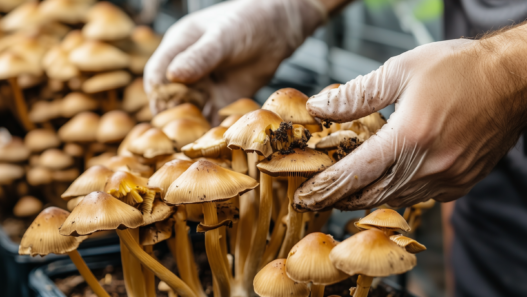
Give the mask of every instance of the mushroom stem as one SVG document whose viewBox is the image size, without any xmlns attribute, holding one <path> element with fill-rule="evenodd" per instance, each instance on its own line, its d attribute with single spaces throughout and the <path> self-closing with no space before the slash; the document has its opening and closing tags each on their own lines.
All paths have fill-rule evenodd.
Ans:
<svg viewBox="0 0 527 297">
<path fill-rule="evenodd" d="M 277 255 L 282 244 L 287 227 L 287 225 L 282 222 L 283 218 L 287 215 L 288 210 L 287 205 L 289 204 L 287 199 L 282 199 L 282 204 L 273 229 L 270 240 L 266 248 L 261 260 L 260 265 L 260 269 L 275 259 Z"/>
<path fill-rule="evenodd" d="M 373 279 L 374 278 L 369 276 L 363 275 L 359 275 L 358 277 L 356 289 L 354 294 L 353 297 L 367 297 Z"/>
<path fill-rule="evenodd" d="M 323 297 L 324 295 L 325 285 L 318 285 L 312 284 L 311 289 L 311 293 L 310 297 Z"/>
<path fill-rule="evenodd" d="M 270 175 L 260 172 L 260 202 L 257 226 L 245 265 L 244 274 L 244 283 L 248 291 L 252 293 L 253 280 L 258 270 L 265 249 L 267 236 L 268 235 L 271 216 L 273 198 L 272 179 Z"/>
<path fill-rule="evenodd" d="M 146 295 L 148 297 L 155 297 L 156 295 L 155 280 L 155 276 L 153 272 L 149 269 L 146 268 L 148 267 L 143 266 L 143 273 L 145 281 L 145 285 Z M 153 256 L 153 245 L 146 245 L 148 246 L 144 246 L 144 251 L 151 256 Z"/>
<path fill-rule="evenodd" d="M 364 216 L 366 216 L 370 214 L 371 213 L 371 209 L 365 209 Z"/>
<path fill-rule="evenodd" d="M 240 202 L 240 217 L 238 223 L 238 229 L 237 238 L 241 239 L 236 241 L 235 258 L 235 285 L 237 286 L 242 284 L 244 272 L 245 264 L 249 250 L 250 246 L 248 239 L 252 238 L 252 234 L 253 222 L 255 215 L 254 209 L 252 201 L 252 193 L 249 192 L 242 195 Z M 247 240 L 242 240 L 242 238 Z"/>
<path fill-rule="evenodd" d="M 134 239 L 131 233 L 127 230 L 120 230 L 116 230 L 116 231 L 122 241 L 133 255 L 143 264 L 147 267 L 152 270 L 157 277 L 166 283 L 173 289 L 176 294 L 183 297 L 198 297 L 185 283 L 169 270 L 142 250 L 139 245 Z"/>
<path fill-rule="evenodd" d="M 289 203 L 288 208 L 288 225 L 284 241 L 281 248 L 278 258 L 287 258 L 287 256 L 292 247 L 300 240 L 300 236 L 302 227 L 303 214 L 298 212 L 292 208 L 294 196 L 296 190 L 302 182 L 302 177 L 298 176 L 288 176 L 288 189 L 287 194 Z"/>
<path fill-rule="evenodd" d="M 217 281 L 218 286 L 218 290 L 220 297 L 230 297 L 230 278 L 228 269 L 223 258 L 224 256 L 222 252 L 219 235 L 219 230 L 217 229 L 206 231 L 205 236 L 205 244 L 207 257 L 213 274 Z M 204 223 L 208 225 L 213 225 L 218 223 L 217 210 L 214 202 L 206 202 L 202 203 L 204 216 Z"/>
<path fill-rule="evenodd" d="M 123 268 L 123 273 L 125 288 L 128 296 L 133 297 L 135 297 L 134 291 L 132 287 L 132 282 L 133 284 L 130 274 L 130 265 L 128 261 L 130 255 L 128 250 L 124 244 L 121 239 L 120 243 L 122 270 Z"/>
<path fill-rule="evenodd" d="M 80 274 L 81 274 L 92 290 L 98 297 L 110 297 L 109 295 L 102 287 L 86 264 L 77 250 L 74 250 L 68 253 L 70 258 L 74 264 L 77 268 Z"/>
<path fill-rule="evenodd" d="M 248 170 L 247 157 L 244 151 L 240 149 L 236 150 L 232 150 L 232 169 L 237 172 L 241 173 L 246 174 Z"/>
<path fill-rule="evenodd" d="M 301 238 L 305 237 L 308 233 L 307 234 L 307 230 L 312 223 L 313 225 L 315 214 L 314 212 L 306 212 L 304 213 L 303 214 L 303 218 L 301 233 L 300 238 Z"/>
<path fill-rule="evenodd" d="M 237 237 L 238 233 L 238 228 L 239 224 L 237 220 L 235 223 L 234 221 L 232 228 L 228 229 L 229 243 L 229 247 L 230 253 L 234 255 L 236 248 Z M 240 207 L 239 195 L 232 199 L 233 202 L 235 207 L 236 207 L 239 211 Z"/>
<path fill-rule="evenodd" d="M 229 273 L 229 275 L 232 279 L 232 270 L 229 264 L 228 258 L 227 255 L 228 251 L 227 244 L 227 235 L 226 226 L 222 226 L 218 228 L 220 236 L 220 243 L 222 254 L 222 259 L 224 260 L 224 264 L 227 268 Z"/>
<path fill-rule="evenodd" d="M 16 111 L 17 111 L 19 119 L 25 130 L 27 131 L 31 130 L 35 128 L 34 124 L 30 121 L 28 116 L 27 107 L 22 91 L 18 84 L 17 78 L 14 77 L 9 79 L 10 84 L 14 95 Z"/>
<path fill-rule="evenodd" d="M 177 207 L 176 215 L 174 215 L 175 223 L 175 240 L 171 250 L 172 250 L 177 264 L 178 270 L 183 281 L 195 292 L 201 297 L 207 297 L 197 274 L 197 270 L 188 235 L 187 226 L 187 220 L 186 205 L 181 205 Z"/>
<path fill-rule="evenodd" d="M 144 296 L 146 293 L 146 287 L 144 274 L 142 273 L 142 269 L 141 262 L 137 258 L 132 255 L 126 245 L 125 246 L 121 240 L 121 256 L 123 268 L 123 272 L 125 280 L 125 285 L 128 294 L 137 297 Z M 137 244 L 139 235 L 138 233 L 138 229 L 132 229 L 130 232 L 132 238 Z"/>
<path fill-rule="evenodd" d="M 108 100 L 106 103 L 106 111 L 110 111 L 116 108 L 117 102 L 117 92 L 115 89 L 107 90 Z"/>
<path fill-rule="evenodd" d="M 309 234 L 315 232 L 320 232 L 322 228 L 327 222 L 331 216 L 332 212 L 332 210 L 328 210 L 328 211 L 317 212 L 314 217 L 314 218 L 313 222 L 310 222 L 306 234 Z"/>
</svg>

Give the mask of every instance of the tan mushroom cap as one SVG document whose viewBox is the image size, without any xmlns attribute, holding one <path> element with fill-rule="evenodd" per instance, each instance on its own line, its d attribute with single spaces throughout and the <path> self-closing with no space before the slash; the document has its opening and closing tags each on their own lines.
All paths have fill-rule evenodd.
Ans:
<svg viewBox="0 0 527 297">
<path fill-rule="evenodd" d="M 2 18 L 0 22 L 0 29 L 7 32 L 33 28 L 43 23 L 43 20 L 41 16 L 38 7 L 40 2 L 33 1 L 29 1 L 20 5 L 19 5 Z M 0 1 L 3 2 L 4 0 Z"/>
<path fill-rule="evenodd" d="M 318 125 L 318 123 L 309 113 L 306 108 L 306 104 L 308 100 L 307 96 L 298 90 L 291 88 L 284 88 L 273 93 L 266 101 L 262 107 L 262 109 L 270 110 L 278 114 L 284 121 L 291 122 L 294 124 L 307 125 Z"/>
<path fill-rule="evenodd" d="M 28 61 L 24 59 L 21 55 L 11 52 L 5 52 L 0 55 L 0 79 L 7 79 L 17 77 L 24 74 L 41 75 L 41 69 L 39 65 L 32 64 Z"/>
<path fill-rule="evenodd" d="M 139 243 L 143 246 L 150 245 L 154 245 L 165 240 L 169 239 L 172 235 L 174 223 L 173 219 L 167 219 L 167 220 L 148 225 L 140 228 L 139 239 Z"/>
<path fill-rule="evenodd" d="M 13 208 L 13 214 L 17 217 L 29 217 L 37 215 L 42 209 L 43 207 L 43 203 L 38 199 L 32 196 L 25 196 L 21 198 L 20 198 Z"/>
<path fill-rule="evenodd" d="M 194 203 L 212 202 L 226 200 L 242 194 L 257 187 L 258 183 L 251 177 L 221 167 L 209 161 L 203 160 L 199 160 L 192 165 L 171 184 L 164 198 L 167 203 L 174 205 Z"/>
<path fill-rule="evenodd" d="M 99 41 L 88 40 L 71 51 L 69 55 L 69 58 L 72 63 L 82 71 L 87 71 L 98 72 L 118 69 L 127 67 L 129 62 L 129 58 L 127 54 L 113 46 Z"/>
<path fill-rule="evenodd" d="M 375 134 L 383 125 L 387 123 L 386 119 L 378 112 L 373 113 L 358 120 L 359 121 L 368 128 L 371 133 Z"/>
<path fill-rule="evenodd" d="M 100 118 L 97 114 L 90 112 L 83 112 L 76 115 L 72 118 L 58 130 L 58 134 L 61 140 L 65 142 L 92 142 L 96 141 L 96 135 L 100 119 Z"/>
<path fill-rule="evenodd" d="M 41 155 L 39 161 L 39 165 L 49 169 L 56 170 L 64 169 L 73 165 L 74 163 L 73 158 L 62 151 L 61 149 L 52 148 L 44 151 Z"/>
<path fill-rule="evenodd" d="M 67 182 L 69 183 L 75 180 L 79 175 L 80 174 L 79 169 L 75 168 L 71 168 L 69 169 L 53 171 L 52 172 L 52 178 L 54 181 L 63 182 Z"/>
<path fill-rule="evenodd" d="M 80 197 L 73 198 L 67 202 L 67 209 L 71 212 L 80 202 L 85 197 L 83 196 L 78 196 Z"/>
<path fill-rule="evenodd" d="M 161 157 L 162 158 L 157 159 L 155 168 L 159 169 L 165 164 L 173 160 L 180 160 L 189 161 L 193 160 L 189 158 L 189 157 L 182 153 L 174 153 L 174 154 Z"/>
<path fill-rule="evenodd" d="M 135 122 L 126 112 L 119 110 L 115 110 L 106 113 L 101 117 L 100 122 L 97 133 L 97 141 L 101 143 L 113 143 L 122 141 L 133 127 L 135 126 Z"/>
<path fill-rule="evenodd" d="M 194 142 L 188 144 L 181 148 L 184 153 L 191 158 L 205 157 L 214 158 L 219 158 L 229 156 L 231 152 L 227 147 L 226 142 L 223 136 L 225 132 L 229 128 L 223 127 L 215 127 L 210 130 Z"/>
<path fill-rule="evenodd" d="M 64 117 L 68 118 L 72 117 L 77 114 L 84 111 L 92 111 L 97 109 L 99 105 L 97 101 L 90 96 L 86 94 L 78 92 L 71 92 L 64 97 L 60 105 L 60 114 Z"/>
<path fill-rule="evenodd" d="M 103 166 L 108 163 L 108 162 L 111 158 L 116 156 L 117 155 L 113 152 L 106 152 L 99 155 L 88 159 L 88 160 L 86 164 L 86 168 L 90 168 L 94 166 L 101 165 Z"/>
<path fill-rule="evenodd" d="M 23 167 L 15 164 L 0 163 L 0 185 L 9 185 L 15 180 L 23 177 L 25 172 Z"/>
<path fill-rule="evenodd" d="M 148 182 L 148 186 L 157 188 L 161 189 L 161 198 L 163 199 L 171 183 L 175 181 L 178 177 L 190 167 L 194 163 L 191 161 L 177 160 L 173 160 L 166 163 L 160 168 L 149 178 Z"/>
<path fill-rule="evenodd" d="M 129 156 L 113 156 L 103 165 L 114 171 L 123 171 L 127 172 L 143 177 L 147 177 L 152 176 L 153 170 L 150 166 L 143 164 L 139 161 L 137 157 Z"/>
<path fill-rule="evenodd" d="M 210 129 L 210 125 L 202 121 L 191 118 L 185 118 L 183 119 L 177 119 L 170 122 L 166 125 L 162 129 L 165 134 L 173 141 L 173 145 L 177 150 L 181 150 L 185 146 L 197 140 L 205 134 Z"/>
<path fill-rule="evenodd" d="M 251 99 L 247 98 L 241 98 L 230 104 L 222 108 L 217 112 L 220 116 L 243 115 L 248 113 L 252 111 L 260 109 L 260 105 L 258 103 Z"/>
<path fill-rule="evenodd" d="M 175 211 L 175 207 L 173 206 L 168 205 L 164 202 L 159 200 L 160 199 L 154 199 L 152 207 L 152 211 L 150 212 L 145 212 L 143 215 L 143 226 L 148 225 L 165 220 L 172 216 Z"/>
<path fill-rule="evenodd" d="M 29 184 L 33 186 L 37 186 L 41 185 L 50 184 L 52 181 L 52 174 L 50 170 L 46 168 L 42 167 L 38 166 L 40 167 L 35 167 L 31 168 L 28 170 L 26 178 Z"/>
<path fill-rule="evenodd" d="M 19 248 L 19 254 L 35 256 L 37 255 L 44 256 L 51 253 L 56 254 L 65 254 L 77 249 L 81 242 L 87 238 L 86 236 L 78 237 L 63 236 L 59 233 L 59 229 L 63 223 L 68 219 L 69 212 L 56 207 L 48 207 L 41 212 L 26 231 L 21 241 Z"/>
<path fill-rule="evenodd" d="M 80 196 L 84 196 L 92 192 L 99 191 L 103 191 L 106 184 L 109 178 L 113 175 L 113 171 L 105 167 L 100 165 L 96 165 L 88 169 L 77 178 L 60 197 L 64 199 L 69 199 Z"/>
<path fill-rule="evenodd" d="M 98 40 L 119 40 L 130 36 L 135 25 L 133 21 L 122 11 L 119 8 L 108 2 L 102 1 L 94 5 L 88 12 L 87 19 L 88 21 L 82 30 L 83 34 L 86 38 Z"/>
<path fill-rule="evenodd" d="M 257 294 L 262 297 L 305 297 L 309 296 L 310 292 L 307 285 L 293 281 L 286 274 L 286 259 L 277 259 L 269 263 L 258 272 L 253 281 L 254 289 Z"/>
<path fill-rule="evenodd" d="M 162 37 L 154 32 L 150 27 L 146 26 L 138 26 L 134 28 L 130 39 L 134 42 L 135 50 L 139 52 L 144 55 L 151 55 L 157 48 L 161 42 Z"/>
<path fill-rule="evenodd" d="M 0 144 L 0 162 L 8 162 L 15 163 L 24 161 L 28 159 L 30 154 L 30 150 L 19 137 L 12 137 L 8 143 L 4 144 Z"/>
<path fill-rule="evenodd" d="M 293 280 L 298 282 L 305 283 L 311 282 L 316 285 L 330 285 L 341 281 L 349 277 L 349 276 L 334 267 L 329 258 L 329 254 L 335 246 L 339 243 L 334 240 L 332 236 L 319 232 L 315 232 L 307 235 L 296 244 L 291 250 L 288 255 L 286 266 L 287 275 Z"/>
<path fill-rule="evenodd" d="M 74 64 L 70 62 L 68 53 L 62 49 L 59 45 L 49 49 L 43 58 L 42 64 L 46 73 L 48 77 L 61 81 L 66 81 L 72 78 L 76 77 L 80 75 L 78 68 Z"/>
<path fill-rule="evenodd" d="M 151 128 L 129 143 L 127 149 L 131 152 L 149 159 L 160 156 L 174 153 L 172 142 L 160 129 L 155 128 Z"/>
<path fill-rule="evenodd" d="M 124 71 L 113 71 L 109 72 L 97 74 L 86 80 L 82 85 L 82 90 L 87 93 L 96 93 L 115 89 L 123 87 L 129 84 L 132 78 L 128 72 Z"/>
<path fill-rule="evenodd" d="M 240 119 L 244 116 L 242 115 L 233 115 L 229 116 L 221 122 L 219 126 L 224 127 L 230 128 L 233 125 Z"/>
<path fill-rule="evenodd" d="M 323 93 L 330 90 L 338 88 L 342 85 L 338 83 L 333 83 L 335 84 L 331 84 L 322 89 L 318 94 Z"/>
<path fill-rule="evenodd" d="M 53 130 L 47 129 L 35 129 L 28 132 L 24 140 L 25 146 L 32 152 L 40 152 L 46 149 L 58 147 L 61 143 L 61 142 L 57 135 Z"/>
<path fill-rule="evenodd" d="M 26 36 L 17 43 L 11 46 L 10 46 L 9 50 L 21 56 L 25 60 L 32 64 L 40 65 L 45 54 L 48 49 L 48 47 L 37 37 L 30 36 Z M 38 73 L 33 73 L 33 75 L 39 75 L 43 72 L 41 67 Z"/>
<path fill-rule="evenodd" d="M 88 10 L 91 4 L 91 3 L 85 1 L 69 0 L 47 0 L 42 2 L 39 6 L 39 12 L 42 17 L 49 21 L 57 21 L 70 24 L 75 24 L 80 23 L 84 21 Z"/>
<path fill-rule="evenodd" d="M 0 1 L 0 11 L 5 13 L 9 12 L 14 9 L 18 6 L 22 4 L 28 0 L 2 0 L 4 1 Z"/>
<path fill-rule="evenodd" d="M 61 100 L 54 100 L 50 102 L 41 100 L 33 104 L 29 113 L 29 118 L 31 122 L 38 123 L 43 123 L 52 119 L 56 118 L 60 116 L 60 110 Z"/>
<path fill-rule="evenodd" d="M 137 111 L 148 104 L 148 98 L 144 90 L 143 83 L 143 78 L 137 78 L 125 88 L 124 93 L 124 99 L 122 105 L 124 110 L 130 113 Z"/>
<path fill-rule="evenodd" d="M 153 126 L 159 128 L 163 128 L 167 124 L 172 121 L 176 119 L 187 118 L 193 118 L 204 121 L 206 123 L 208 123 L 206 119 L 203 116 L 199 108 L 194 105 L 190 103 L 184 103 L 174 107 L 161 112 L 154 117 L 151 122 Z"/>
<path fill-rule="evenodd" d="M 338 147 L 341 143 L 341 142 L 346 141 L 352 139 L 356 139 L 357 143 L 358 142 L 360 141 L 358 136 L 354 131 L 348 130 L 340 130 L 322 138 L 317 144 L 316 142 L 316 148 L 325 150 L 334 149 Z"/>
<path fill-rule="evenodd" d="M 149 106 L 150 105 L 146 105 L 138 111 L 135 115 L 135 119 L 139 122 L 149 122 L 153 119 L 153 115 Z"/>
<path fill-rule="evenodd" d="M 398 245 L 404 248 L 408 252 L 414 254 L 427 250 L 426 246 L 422 244 L 411 238 L 403 236 L 404 235 L 393 235 L 389 238 Z"/>
<path fill-rule="evenodd" d="M 131 142 L 137 138 L 145 132 L 152 128 L 152 126 L 148 123 L 140 123 L 130 130 L 130 131 L 123 141 L 121 143 L 119 147 L 117 152 L 119 156 L 133 156 L 133 154 L 129 151 L 128 150 L 128 146 Z"/>
<path fill-rule="evenodd" d="M 389 239 L 382 231 L 376 229 L 373 229 L 360 232 L 345 240 L 334 248 L 331 252 L 329 257 L 334 266 L 340 270 L 350 275 L 361 274 L 373 277 L 384 277 L 393 274 L 398 274 L 403 273 L 413 268 L 416 264 L 416 259 L 415 255 L 409 253 Z"/>
<path fill-rule="evenodd" d="M 84 150 L 82 146 L 78 144 L 74 143 L 66 143 L 63 148 L 64 152 L 69 155 L 73 157 L 79 158 L 84 156 Z"/>
<path fill-rule="evenodd" d="M 81 202 L 76 206 L 70 215 L 65 221 L 60 230 L 60 235 L 71 236 L 77 236 L 88 235 L 98 231 L 132 228 L 137 228 L 143 224 L 143 217 L 140 211 L 129 205 L 115 198 L 111 195 L 103 192 L 92 192 L 83 198 Z"/>
<path fill-rule="evenodd" d="M 269 134 L 269 130 L 274 130 L 278 129 L 282 120 L 279 115 L 271 111 L 261 109 L 246 114 L 234 124 L 224 133 L 224 137 L 229 149 L 242 149 L 247 152 L 255 152 L 262 156 L 267 157 L 273 153 Z"/>
<path fill-rule="evenodd" d="M 304 150 L 295 148 L 294 153 L 288 154 L 283 154 L 280 152 L 276 152 L 272 155 L 270 160 L 264 160 L 257 165 L 260 171 L 275 177 L 280 176 L 296 176 L 309 177 L 316 173 L 324 170 L 333 164 L 332 160 L 325 154 L 312 149 L 306 148 Z"/>
<path fill-rule="evenodd" d="M 410 232 L 411 228 L 406 221 L 397 211 L 390 209 L 377 209 L 358 221 L 355 225 L 360 229 L 364 230 L 373 228 L 382 229 L 386 229 L 392 231 L 397 231 Z"/>
<path fill-rule="evenodd" d="M 69 31 L 67 35 L 62 40 L 60 45 L 61 49 L 65 51 L 66 52 L 70 52 L 74 49 L 83 44 L 85 40 L 80 30 L 71 30 L 73 31 Z"/>
<path fill-rule="evenodd" d="M 337 131 L 334 129 L 341 130 L 350 130 L 355 132 L 361 139 L 366 140 L 370 137 L 372 133 L 371 132 L 368 127 L 363 124 L 358 120 L 354 120 L 356 121 L 347 122 L 339 124 L 334 124 L 329 128 L 333 131 Z"/>
</svg>

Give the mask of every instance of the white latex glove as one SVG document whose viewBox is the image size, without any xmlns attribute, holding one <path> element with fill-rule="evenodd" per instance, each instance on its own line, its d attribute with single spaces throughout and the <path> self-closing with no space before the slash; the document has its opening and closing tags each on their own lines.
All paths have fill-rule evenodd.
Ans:
<svg viewBox="0 0 527 297">
<path fill-rule="evenodd" d="M 352 80 L 338 88 L 312 97 L 306 105 L 312 116 L 337 122 L 345 122 L 360 118 L 394 103 L 396 109 L 385 126 L 349 155 L 323 172 L 306 181 L 295 193 L 295 207 L 299 210 L 306 209 L 319 210 L 333 206 L 343 210 L 366 209 L 386 203 L 394 207 L 407 206 L 432 198 L 444 202 L 459 198 L 467 193 L 476 183 L 488 174 L 495 165 L 517 141 L 524 125 L 525 111 L 515 105 L 526 101 L 518 95 L 524 82 L 520 74 L 514 75 L 499 57 L 499 46 L 482 49 L 479 41 L 453 40 L 424 45 L 389 60 L 377 70 Z"/>
<path fill-rule="evenodd" d="M 216 110 L 239 98 L 252 96 L 257 90 L 268 82 L 283 59 L 287 58 L 324 20 L 325 12 L 317 0 L 234 0 L 218 4 L 184 17 L 170 28 L 165 35 L 162 42 L 147 64 L 144 72 L 145 89 L 147 94 L 151 93 L 155 85 L 165 84 L 169 80 L 186 84 L 205 93 L 209 100 L 203 112 L 212 113 Z M 156 101 L 150 103 L 153 114 L 157 113 L 174 103 Z"/>
</svg>

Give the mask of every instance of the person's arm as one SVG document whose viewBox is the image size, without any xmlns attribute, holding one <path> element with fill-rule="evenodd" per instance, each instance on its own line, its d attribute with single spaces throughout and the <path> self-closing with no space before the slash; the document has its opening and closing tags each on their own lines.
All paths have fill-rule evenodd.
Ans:
<svg viewBox="0 0 527 297">
<path fill-rule="evenodd" d="M 306 105 L 312 116 L 338 122 L 344 122 L 357 119 L 395 103 L 396 109 L 384 127 L 348 156 L 303 184 L 295 194 L 296 208 L 318 210 L 333 206 L 342 209 L 367 209 L 386 203 L 395 207 L 410 205 L 432 198 L 443 202 L 457 199 L 465 194 L 486 175 L 516 142 L 527 124 L 527 55 L 527 25 L 522 26 L 476 41 L 462 39 L 434 43 L 422 46 L 389 60 L 377 70 L 365 76 L 359 76 L 338 88 L 312 97 Z"/>
</svg>

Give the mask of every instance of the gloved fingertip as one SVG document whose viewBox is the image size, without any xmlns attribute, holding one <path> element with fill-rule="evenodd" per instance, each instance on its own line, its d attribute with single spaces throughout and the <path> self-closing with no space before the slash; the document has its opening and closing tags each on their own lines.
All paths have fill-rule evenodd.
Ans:
<svg viewBox="0 0 527 297">
<path fill-rule="evenodd" d="M 187 84 L 193 83 L 202 78 L 203 75 L 195 69 L 187 64 L 176 64 L 168 68 L 166 74 L 167 79 L 172 82 Z"/>
</svg>

